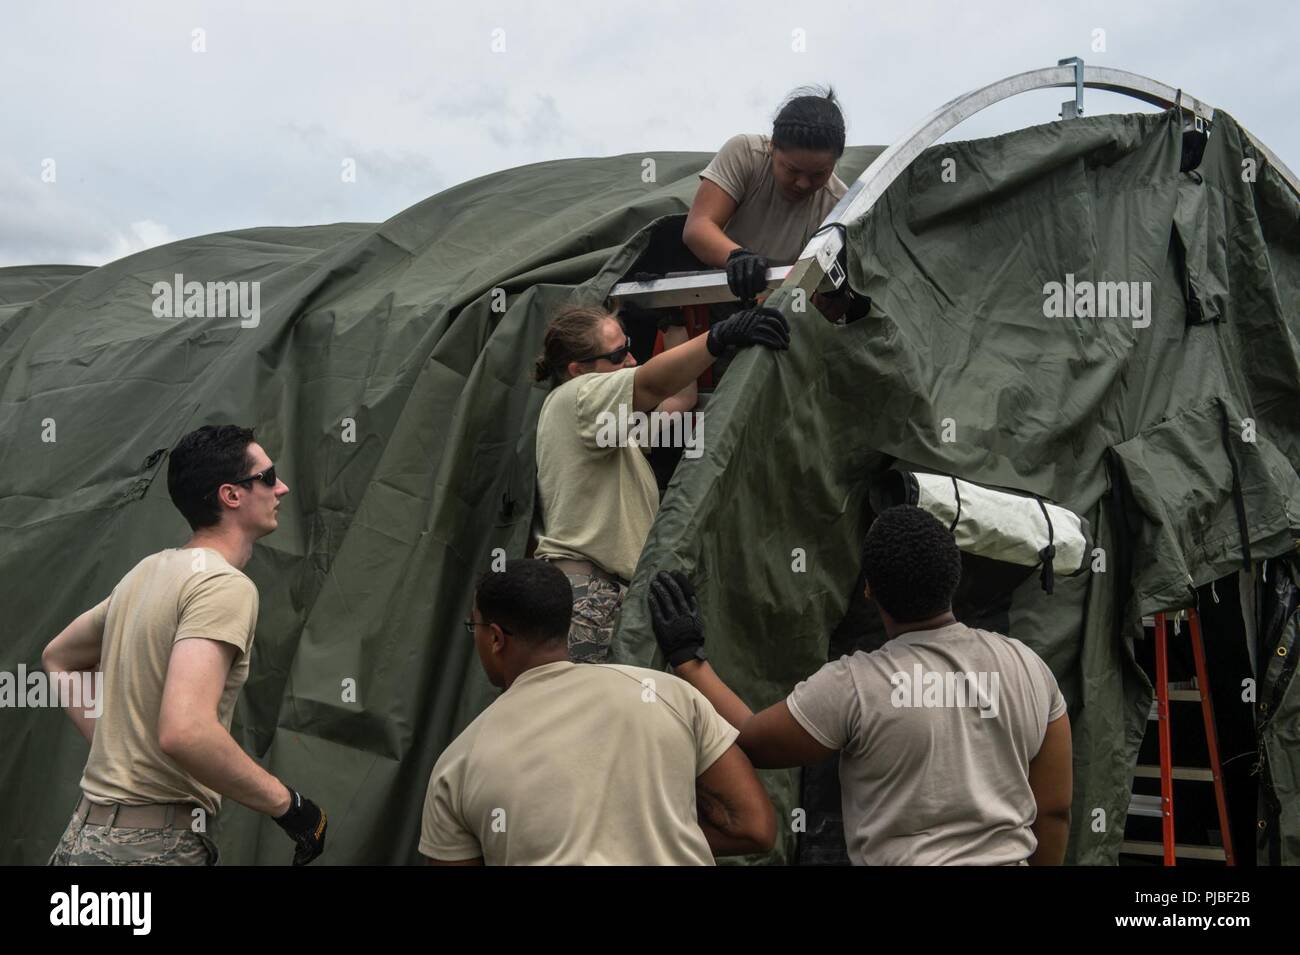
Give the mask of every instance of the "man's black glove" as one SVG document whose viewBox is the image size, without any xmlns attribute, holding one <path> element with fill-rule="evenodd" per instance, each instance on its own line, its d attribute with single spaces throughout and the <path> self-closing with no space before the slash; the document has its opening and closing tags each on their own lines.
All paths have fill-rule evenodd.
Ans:
<svg viewBox="0 0 1300 955">
<path fill-rule="evenodd" d="M 707 347 L 710 353 L 716 357 L 721 356 L 727 347 L 760 344 L 773 349 L 786 350 L 789 346 L 789 325 L 783 315 L 775 309 L 762 307 L 738 312 L 712 325 L 708 331 Z"/>
<path fill-rule="evenodd" d="M 658 643 L 667 662 L 674 667 L 694 659 L 704 659 L 703 652 L 704 638 L 702 618 L 693 586 L 683 573 L 660 571 L 651 581 L 648 598 L 653 628 Z"/>
<path fill-rule="evenodd" d="M 738 248 L 731 251 L 725 265 L 729 290 L 741 300 L 752 299 L 765 290 L 767 283 L 766 272 L 768 268 L 768 262 L 764 257 L 743 248 Z"/>
<path fill-rule="evenodd" d="M 289 788 L 291 801 L 289 809 L 274 820 L 296 843 L 293 866 L 307 865 L 324 851 L 327 825 L 326 813 L 313 802 L 296 791 Z"/>
</svg>

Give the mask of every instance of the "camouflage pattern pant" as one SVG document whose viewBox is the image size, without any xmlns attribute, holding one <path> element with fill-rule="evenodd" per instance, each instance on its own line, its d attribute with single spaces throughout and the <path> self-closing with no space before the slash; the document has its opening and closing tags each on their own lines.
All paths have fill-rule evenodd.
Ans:
<svg viewBox="0 0 1300 955">
<path fill-rule="evenodd" d="M 622 585 L 598 577 L 581 574 L 567 574 L 573 593 L 573 610 L 568 638 L 569 657 L 574 662 L 603 663 L 609 659 L 613 635 L 627 588 Z"/>
<path fill-rule="evenodd" d="M 48 862 L 52 866 L 121 865 L 217 865 L 218 848 L 208 836 L 185 829 L 129 828 L 86 824 L 74 815 Z"/>
</svg>

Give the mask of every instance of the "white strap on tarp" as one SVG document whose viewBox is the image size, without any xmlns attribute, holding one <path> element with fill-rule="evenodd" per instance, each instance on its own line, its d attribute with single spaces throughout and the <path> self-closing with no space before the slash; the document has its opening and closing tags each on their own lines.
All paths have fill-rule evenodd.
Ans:
<svg viewBox="0 0 1300 955">
<path fill-rule="evenodd" d="M 1087 541 L 1080 518 L 1069 510 L 1036 498 L 990 489 L 948 476 L 913 472 L 906 476 L 916 484 L 917 505 L 951 528 L 959 548 L 963 551 L 1001 561 L 1031 567 L 1040 565 L 1042 552 L 1050 543 L 1055 549 L 1051 568 L 1055 574 L 1070 575 L 1083 566 Z"/>
</svg>

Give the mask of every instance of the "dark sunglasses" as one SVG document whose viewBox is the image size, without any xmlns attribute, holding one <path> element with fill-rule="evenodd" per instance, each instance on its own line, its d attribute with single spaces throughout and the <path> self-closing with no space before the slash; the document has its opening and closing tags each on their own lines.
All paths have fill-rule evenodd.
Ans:
<svg viewBox="0 0 1300 955">
<path fill-rule="evenodd" d="M 239 484 L 250 484 L 256 481 L 260 481 L 270 488 L 274 488 L 278 482 L 275 466 L 273 464 L 265 470 L 246 477 L 241 479 L 234 480 L 224 483 Z"/>
<path fill-rule="evenodd" d="M 605 359 L 613 363 L 617 364 L 622 362 L 631 350 L 631 339 L 627 336 L 625 345 L 620 348 L 608 353 L 576 360 L 585 363 Z"/>
</svg>

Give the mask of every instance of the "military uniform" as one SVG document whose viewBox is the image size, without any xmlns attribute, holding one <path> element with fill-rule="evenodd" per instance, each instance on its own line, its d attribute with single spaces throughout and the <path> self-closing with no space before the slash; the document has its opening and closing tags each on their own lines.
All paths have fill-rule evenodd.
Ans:
<svg viewBox="0 0 1300 955">
<path fill-rule="evenodd" d="M 144 558 L 90 614 L 90 625 L 101 633 L 101 668 L 105 682 L 103 709 L 97 720 L 80 786 L 83 795 L 48 863 L 52 865 L 216 865 L 218 852 L 206 830 L 214 824 L 221 805 L 220 794 L 199 782 L 161 749 L 158 720 L 173 647 L 185 639 L 200 638 L 233 645 L 238 651 L 226 678 L 216 716 L 228 732 L 236 700 L 248 673 L 258 607 L 257 591 L 251 580 L 210 547 L 166 550 Z"/>
<path fill-rule="evenodd" d="M 628 588 L 623 584 L 591 574 L 565 573 L 574 592 L 573 612 L 568 638 L 569 657 L 573 662 L 592 663 L 605 663 L 609 659 L 613 635 Z"/>
<path fill-rule="evenodd" d="M 148 827 L 125 824 L 142 821 L 138 816 L 133 819 L 128 812 L 121 821 L 116 816 L 136 807 L 100 807 L 108 811 L 110 817 L 99 824 L 88 822 L 85 816 L 96 808 L 83 798 L 48 862 L 52 866 L 121 865 L 217 865 L 219 855 L 216 845 L 205 833 L 194 831 L 195 819 L 189 805 L 173 805 L 171 825 Z M 164 813 L 163 820 L 142 820 L 166 822 L 166 807 L 147 807 Z"/>
</svg>

